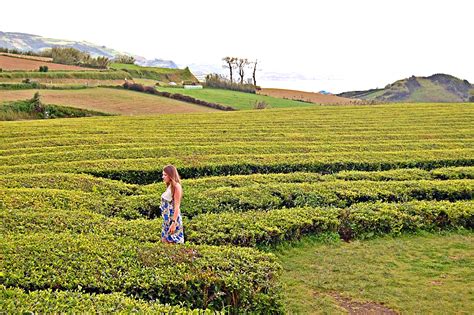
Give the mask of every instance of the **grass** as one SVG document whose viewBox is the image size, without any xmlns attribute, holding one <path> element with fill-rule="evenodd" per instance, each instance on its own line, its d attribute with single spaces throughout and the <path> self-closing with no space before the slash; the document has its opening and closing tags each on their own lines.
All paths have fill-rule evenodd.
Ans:
<svg viewBox="0 0 474 315">
<path fill-rule="evenodd" d="M 285 285 L 285 303 L 288 313 L 331 313 L 341 311 L 340 303 L 334 298 L 336 294 L 346 299 L 350 299 L 351 303 L 372 301 L 397 312 L 406 313 L 435 313 L 440 314 L 457 313 L 474 314 L 473 290 L 474 276 L 474 234 L 471 230 L 457 233 L 406 235 L 396 238 L 386 237 L 369 240 L 346 243 L 334 240 L 323 242 L 319 239 L 307 238 L 291 247 L 287 245 L 274 250 L 284 267 L 282 279 Z"/>
<path fill-rule="evenodd" d="M 421 78 L 417 78 L 417 80 L 420 84 L 421 88 L 414 91 L 408 100 L 410 102 L 429 102 L 433 101 L 444 102 L 459 102 L 463 100 L 449 92 L 442 86 L 434 83 L 427 79 Z"/>
<path fill-rule="evenodd" d="M 173 74 L 182 71 L 182 69 L 165 68 L 153 67 L 143 67 L 138 65 L 132 64 L 111 63 L 109 67 L 109 68 L 119 70 L 138 70 L 143 71 L 147 70 L 148 71 L 152 71 L 157 73 L 168 74 Z"/>
<path fill-rule="evenodd" d="M 100 111 L 105 113 L 125 115 L 144 115 L 153 114 L 176 113 L 211 112 L 218 111 L 207 107 L 191 104 L 163 97 L 131 91 L 106 88 L 87 88 L 89 89 L 72 90 L 0 90 L 0 100 L 5 101 L 11 101 L 22 100 L 31 98 L 36 91 L 38 91 L 42 97 L 42 101 L 49 104 L 70 106 L 78 108 Z"/>
<path fill-rule="evenodd" d="M 157 67 L 143 67 L 136 65 L 128 64 L 112 63 L 110 66 L 111 69 L 120 70 L 124 71 L 128 73 L 134 78 L 150 79 L 162 82 L 171 82 L 171 81 L 180 83 L 184 81 L 190 81 L 197 82 L 197 80 L 188 68 L 182 69 L 159 68 Z"/>
<path fill-rule="evenodd" d="M 243 110 L 247 110 L 252 109 L 257 101 L 263 101 L 270 105 L 273 108 L 302 107 L 316 106 L 315 104 L 278 98 L 248 93 L 220 89 L 208 88 L 193 90 L 189 90 L 182 88 L 178 88 L 158 87 L 158 91 L 164 91 L 172 93 L 177 93 L 190 96 L 205 101 L 230 106 L 236 109 Z"/>
</svg>

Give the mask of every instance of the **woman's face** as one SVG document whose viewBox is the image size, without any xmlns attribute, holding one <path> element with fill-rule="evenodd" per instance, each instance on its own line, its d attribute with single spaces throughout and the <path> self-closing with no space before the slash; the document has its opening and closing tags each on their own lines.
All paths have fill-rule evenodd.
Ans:
<svg viewBox="0 0 474 315">
<path fill-rule="evenodd" d="M 170 178 L 163 170 L 162 175 L 163 181 L 167 184 L 169 183 L 170 179 Z"/>
</svg>

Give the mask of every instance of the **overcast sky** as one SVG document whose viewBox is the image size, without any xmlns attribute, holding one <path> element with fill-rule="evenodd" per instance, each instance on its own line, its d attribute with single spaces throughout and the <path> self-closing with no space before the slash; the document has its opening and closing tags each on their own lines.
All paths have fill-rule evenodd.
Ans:
<svg viewBox="0 0 474 315">
<path fill-rule="evenodd" d="M 415 0 L 385 1 L 381 0 L 281 1 L 265 1 L 251 0 L 227 1 L 223 0 L 177 1 L 94 1 L 84 0 L 72 2 L 24 0 L 20 1 L 2 1 L 0 8 L 0 31 L 29 33 L 54 38 L 87 41 L 150 58 L 170 59 L 181 65 L 194 63 L 220 65 L 222 57 L 230 55 L 259 60 L 264 72 L 297 72 L 315 80 L 306 83 L 306 90 L 330 90 L 334 92 L 381 87 L 396 80 L 414 75 L 427 76 L 436 73 L 448 73 L 474 83 L 474 5 L 472 0 L 429 1 Z"/>
</svg>

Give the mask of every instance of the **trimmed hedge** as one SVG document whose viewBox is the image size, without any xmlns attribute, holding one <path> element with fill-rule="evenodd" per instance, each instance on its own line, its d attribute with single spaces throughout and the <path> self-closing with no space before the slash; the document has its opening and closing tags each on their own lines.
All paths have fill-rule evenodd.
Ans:
<svg viewBox="0 0 474 315">
<path fill-rule="evenodd" d="M 251 211 L 243 213 L 202 214 L 184 222 L 186 241 L 198 244 L 251 246 L 268 245 L 290 240 L 295 240 L 304 235 L 330 232 L 339 234 L 346 239 L 370 237 L 374 235 L 391 234 L 421 230 L 435 231 L 443 229 L 474 228 L 474 200 L 453 202 L 443 201 L 414 201 L 402 203 L 359 203 L 345 209 L 333 208 L 297 208 L 266 211 Z M 127 221 L 117 218 L 108 218 L 98 214 L 85 211 L 61 210 L 47 208 L 41 209 L 22 209 L 1 211 L 0 216 L 3 224 L 0 229 L 1 235 L 16 234 L 28 234 L 46 231 L 57 233 L 67 231 L 80 234 L 88 233 L 116 238 L 124 237 L 141 242 L 160 242 L 162 219 L 150 220 L 142 219 Z"/>
<path fill-rule="evenodd" d="M 86 293 L 103 293 L 122 292 L 130 297 L 193 308 L 209 308 L 215 310 L 229 309 L 241 312 L 259 312 L 282 313 L 282 307 L 278 279 L 281 268 L 273 255 L 259 252 L 250 248 L 220 247 L 185 245 L 176 246 L 164 244 L 139 243 L 120 239 L 108 239 L 92 235 L 58 234 L 36 234 L 25 236 L 3 238 L 1 248 L 3 259 L 4 275 L 0 280 L 0 284 L 19 287 L 25 290 L 45 290 L 49 289 L 68 290 L 76 290 Z"/>
<path fill-rule="evenodd" d="M 190 314 L 199 315 L 216 314 L 216 311 L 196 309 L 192 310 L 177 306 L 172 306 L 155 303 L 151 303 L 140 300 L 133 299 L 122 293 L 100 294 L 90 294 L 77 291 L 41 290 L 27 292 L 19 288 L 10 288 L 0 285 L 0 309 L 4 312 L 12 314 L 27 314 L 72 313 L 85 313 L 106 314 L 110 313 L 127 314 L 133 313 L 158 314 Z"/>
<path fill-rule="evenodd" d="M 414 200 L 469 200 L 473 198 L 474 184 L 473 180 L 417 181 L 389 181 L 385 182 L 367 181 L 346 181 L 336 180 L 327 182 L 313 183 L 280 183 L 260 184 L 244 187 L 224 187 L 205 190 L 198 187 L 189 187 L 183 186 L 185 190 L 185 196 L 182 202 L 182 211 L 190 216 L 206 213 L 213 213 L 255 210 L 267 210 L 281 208 L 333 206 L 343 208 L 356 203 L 372 201 L 399 202 Z"/>
</svg>

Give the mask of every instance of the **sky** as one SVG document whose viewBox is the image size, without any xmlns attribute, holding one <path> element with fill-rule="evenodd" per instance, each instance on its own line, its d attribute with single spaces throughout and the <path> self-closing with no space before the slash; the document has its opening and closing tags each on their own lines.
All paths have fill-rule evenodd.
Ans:
<svg viewBox="0 0 474 315">
<path fill-rule="evenodd" d="M 181 66 L 191 64 L 222 65 L 221 59 L 226 56 L 242 57 L 260 61 L 257 82 L 267 73 L 298 74 L 305 80 L 292 78 L 274 79 L 259 81 L 264 87 L 285 87 L 313 91 L 325 90 L 335 93 L 345 91 L 382 87 L 397 80 L 411 76 L 427 76 L 437 73 L 447 73 L 474 83 L 473 23 L 474 0 L 431 1 L 415 0 L 386 1 L 382 0 L 280 1 L 241 0 L 237 1 L 215 0 L 187 1 L 96 1 L 83 0 L 75 2 L 23 0 L 19 1 L 2 1 L 0 8 L 0 31 L 28 33 L 53 38 L 86 41 L 149 58 L 171 59 Z"/>
</svg>

